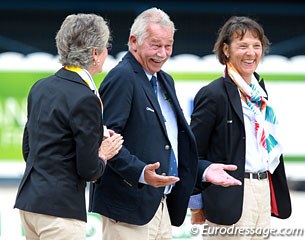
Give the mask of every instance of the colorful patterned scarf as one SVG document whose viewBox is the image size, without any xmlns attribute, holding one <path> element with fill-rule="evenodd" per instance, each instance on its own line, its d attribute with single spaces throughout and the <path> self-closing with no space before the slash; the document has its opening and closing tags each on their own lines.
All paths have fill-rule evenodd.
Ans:
<svg viewBox="0 0 305 240">
<path fill-rule="evenodd" d="M 267 159 L 269 171 L 273 173 L 279 163 L 279 158 L 282 153 L 282 147 L 279 141 L 279 137 L 277 133 L 278 123 L 274 110 L 268 103 L 265 92 L 258 83 L 258 81 L 253 74 L 250 85 L 248 85 L 244 79 L 240 75 L 234 67 L 229 63 L 227 63 L 228 74 L 239 89 L 242 95 L 246 98 L 246 102 L 249 107 L 253 112 L 255 116 L 255 127 L 257 139 L 261 148 L 263 152 L 264 159 Z"/>
</svg>

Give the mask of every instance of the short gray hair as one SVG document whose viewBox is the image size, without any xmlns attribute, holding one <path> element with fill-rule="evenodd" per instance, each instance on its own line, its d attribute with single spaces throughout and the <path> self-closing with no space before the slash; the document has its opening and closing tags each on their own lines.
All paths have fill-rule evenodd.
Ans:
<svg viewBox="0 0 305 240">
<path fill-rule="evenodd" d="M 77 66 L 86 69 L 93 64 L 93 56 L 92 54 L 93 48 L 97 48 L 100 54 L 107 45 L 110 38 L 110 33 L 109 29 L 108 24 L 102 17 L 95 14 L 86 14 L 80 13 L 78 14 L 72 14 L 67 16 L 63 22 L 55 38 L 60 63 L 65 66 Z"/>
<path fill-rule="evenodd" d="M 147 10 L 146 10 L 136 17 L 130 31 L 130 36 L 133 36 L 132 35 L 136 37 L 139 44 L 141 45 L 143 42 L 147 34 L 147 28 L 150 23 L 156 23 L 163 27 L 167 27 L 171 28 L 174 33 L 176 30 L 174 24 L 170 19 L 170 17 L 163 11 L 154 7 Z M 128 41 L 129 50 L 130 49 L 130 45 Z"/>
</svg>

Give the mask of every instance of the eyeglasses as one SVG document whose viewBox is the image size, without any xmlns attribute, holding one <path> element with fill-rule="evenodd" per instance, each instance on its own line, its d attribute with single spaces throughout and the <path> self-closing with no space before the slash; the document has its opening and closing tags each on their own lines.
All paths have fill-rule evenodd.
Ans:
<svg viewBox="0 0 305 240">
<path fill-rule="evenodd" d="M 106 47 L 108 51 L 108 52 L 112 50 L 112 43 L 110 43 L 108 42 L 106 46 Z"/>
</svg>

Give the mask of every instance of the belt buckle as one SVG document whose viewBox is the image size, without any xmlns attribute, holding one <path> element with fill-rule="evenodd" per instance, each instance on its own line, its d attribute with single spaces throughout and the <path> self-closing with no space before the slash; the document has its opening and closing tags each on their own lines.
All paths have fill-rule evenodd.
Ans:
<svg viewBox="0 0 305 240">
<path fill-rule="evenodd" d="M 262 173 L 258 172 L 257 175 L 257 179 L 260 180 L 261 180 L 261 176 L 259 175 Z"/>
</svg>

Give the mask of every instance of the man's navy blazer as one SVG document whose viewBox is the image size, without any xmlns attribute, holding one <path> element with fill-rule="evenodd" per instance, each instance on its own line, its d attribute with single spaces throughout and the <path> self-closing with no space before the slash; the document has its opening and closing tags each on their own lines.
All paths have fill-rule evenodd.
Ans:
<svg viewBox="0 0 305 240">
<path fill-rule="evenodd" d="M 102 83 L 99 90 L 104 106 L 104 120 L 107 127 L 121 134 L 124 139 L 124 145 L 119 154 L 109 161 L 99 184 L 94 184 L 91 189 L 90 210 L 101 214 L 109 218 L 131 224 L 142 225 L 148 223 L 156 212 L 164 193 L 164 187 L 157 188 L 138 182 L 143 169 L 148 164 L 160 162 L 160 167 L 156 173 L 166 175 L 168 171 L 171 146 L 165 127 L 164 119 L 151 85 L 142 67 L 129 51 L 117 66 L 111 70 Z M 172 225 L 178 226 L 182 224 L 186 214 L 188 202 L 197 178 L 197 153 L 195 139 L 178 102 L 172 77 L 162 70 L 157 73 L 158 80 L 168 94 L 167 99 L 172 103 L 173 109 L 177 117 L 178 133 L 178 175 L 180 179 L 167 197 L 167 202 Z"/>
</svg>

